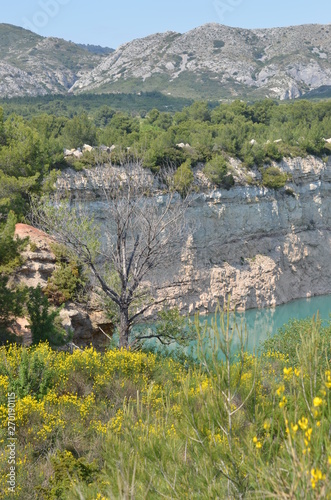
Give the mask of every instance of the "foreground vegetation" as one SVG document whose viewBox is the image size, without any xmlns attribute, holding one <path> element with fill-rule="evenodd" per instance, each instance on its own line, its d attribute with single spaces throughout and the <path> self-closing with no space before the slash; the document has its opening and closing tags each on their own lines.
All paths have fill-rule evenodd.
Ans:
<svg viewBox="0 0 331 500">
<path fill-rule="evenodd" d="M 10 344 L 0 349 L 1 421 L 1 498 L 13 498 L 6 491 L 5 476 L 8 465 L 5 447 L 7 436 L 7 391 L 16 393 L 17 483 L 15 498 L 28 499 L 48 499 L 195 498 L 331 498 L 331 447 L 329 437 L 331 418 L 330 392 L 331 388 L 330 353 L 331 325 L 322 326 L 318 318 L 289 323 L 280 334 L 267 342 L 258 356 L 242 351 L 236 354 L 230 353 L 231 335 L 227 317 L 223 315 L 220 327 L 214 323 L 211 333 L 196 323 L 199 348 L 198 362 L 180 361 L 148 352 L 110 349 L 102 354 L 90 348 L 72 354 L 53 351 L 46 343 L 27 349 Z M 223 358 L 215 355 L 224 350 Z"/>
</svg>

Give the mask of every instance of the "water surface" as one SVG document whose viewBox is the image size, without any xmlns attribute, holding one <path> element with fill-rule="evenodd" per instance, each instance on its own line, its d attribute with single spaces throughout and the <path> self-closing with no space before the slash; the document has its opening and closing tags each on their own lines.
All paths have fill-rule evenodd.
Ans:
<svg viewBox="0 0 331 500">
<path fill-rule="evenodd" d="M 316 297 L 295 300 L 290 302 L 273 308 L 257 309 L 248 310 L 244 312 L 236 312 L 236 320 L 237 324 L 246 324 L 248 337 L 247 350 L 251 352 L 258 347 L 260 343 L 276 333 L 284 325 L 291 319 L 301 319 L 310 318 L 318 313 L 323 322 L 331 319 L 331 295 L 325 295 Z M 216 314 L 200 315 L 200 321 L 203 323 L 207 322 L 210 325 Z M 196 348 L 196 341 L 190 343 L 190 347 L 184 350 L 188 354 L 195 356 Z M 158 341 L 148 341 L 148 345 L 152 345 L 158 348 L 162 352 L 162 347 Z M 238 340 L 234 335 L 233 345 L 234 349 L 238 344 Z M 141 325 L 139 329 L 147 327 Z M 153 328 L 152 324 L 147 326 Z M 231 314 L 233 323 L 233 313 L 232 316 Z"/>
</svg>

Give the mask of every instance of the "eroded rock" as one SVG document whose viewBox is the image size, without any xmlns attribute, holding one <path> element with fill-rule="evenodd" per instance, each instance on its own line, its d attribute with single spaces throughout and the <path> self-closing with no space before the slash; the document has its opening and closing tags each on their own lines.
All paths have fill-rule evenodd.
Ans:
<svg viewBox="0 0 331 500">
<path fill-rule="evenodd" d="M 66 330 L 73 332 L 73 343 L 81 348 L 91 344 L 97 348 L 102 348 L 109 343 L 109 338 L 101 331 L 103 330 L 110 337 L 113 332 L 113 326 L 106 317 L 105 313 L 101 310 L 95 295 L 85 304 L 81 304 L 76 302 L 67 302 L 61 310 L 60 315 L 62 324 Z M 29 237 L 29 243 L 22 254 L 24 262 L 15 277 L 16 284 L 23 284 L 27 286 L 35 288 L 40 285 L 42 289 L 47 285 L 47 282 L 56 268 L 56 259 L 54 254 L 51 249 L 51 244 L 56 242 L 45 233 L 35 228 L 25 224 L 17 224 L 15 230 L 15 235 L 21 238 Z M 22 318 L 14 323 L 12 330 L 14 333 L 25 337 L 28 342 L 31 337 L 27 320 Z"/>
</svg>

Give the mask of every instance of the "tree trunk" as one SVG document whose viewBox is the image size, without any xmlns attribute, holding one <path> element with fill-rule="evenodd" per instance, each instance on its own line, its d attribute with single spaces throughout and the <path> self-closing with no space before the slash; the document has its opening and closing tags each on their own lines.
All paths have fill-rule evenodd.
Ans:
<svg viewBox="0 0 331 500">
<path fill-rule="evenodd" d="M 128 349 L 129 345 L 129 334 L 130 328 L 129 317 L 128 308 L 122 308 L 120 311 L 120 323 L 119 342 L 119 346 L 120 350 L 121 348 Z"/>
</svg>

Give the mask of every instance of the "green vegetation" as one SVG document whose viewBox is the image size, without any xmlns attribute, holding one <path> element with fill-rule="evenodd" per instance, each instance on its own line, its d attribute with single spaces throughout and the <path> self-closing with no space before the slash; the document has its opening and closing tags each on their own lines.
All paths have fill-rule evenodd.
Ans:
<svg viewBox="0 0 331 500">
<path fill-rule="evenodd" d="M 286 340 L 280 344 L 276 341 L 263 345 L 259 357 L 245 352 L 245 331 L 238 323 L 234 329 L 242 340 L 239 353 L 231 352 L 232 335 L 227 314 L 221 313 L 220 326 L 214 323 L 210 330 L 196 323 L 199 341 L 198 360 L 194 364 L 188 359 L 182 362 L 147 352 L 109 349 L 103 355 L 90 348 L 69 353 L 52 351 L 46 343 L 26 349 L 13 345 L 0 348 L 0 440 L 5 443 L 7 436 L 7 393 L 16 392 L 16 499 L 96 500 L 133 497 L 138 499 L 179 498 L 328 498 L 331 493 L 331 448 L 328 434 L 331 421 L 331 388 L 330 353 L 331 325 L 322 326 L 318 318 L 286 325 Z M 1 498 L 8 498 L 6 476 L 9 461 L 4 446 L 0 456 L 2 479 L 0 484 Z"/>
<path fill-rule="evenodd" d="M 174 186 L 177 191 L 184 197 L 187 195 L 192 185 L 194 180 L 194 176 L 191 167 L 191 160 L 187 160 L 179 166 L 174 176 Z"/>
<path fill-rule="evenodd" d="M 278 189 L 284 186 L 287 178 L 275 168 L 264 168 L 273 161 L 279 162 L 284 156 L 304 156 L 310 154 L 326 158 L 330 153 L 330 144 L 324 140 L 331 136 L 331 101 L 315 103 L 302 101 L 286 104 L 278 104 L 270 100 L 261 101 L 250 105 L 241 101 L 213 106 L 205 102 L 196 102 L 186 108 L 181 100 L 180 111 L 173 113 L 160 111 L 155 108 L 137 114 L 130 114 L 112 107 L 115 98 L 121 100 L 120 96 L 73 96 L 62 100 L 54 97 L 42 98 L 34 104 L 32 99 L 7 101 L 5 105 L 6 115 L 0 109 L 0 216 L 5 218 L 12 209 L 21 220 L 28 210 L 29 196 L 52 190 L 52 186 L 59 172 L 69 166 L 78 170 L 106 163 L 122 163 L 124 157 L 129 155 L 133 159 L 142 158 L 144 166 L 156 172 L 162 167 L 170 164 L 178 169 L 178 189 L 184 192 L 192 183 L 192 169 L 198 165 L 202 166 L 208 179 L 217 186 L 231 187 L 233 181 L 228 160 L 230 156 L 241 160 L 243 169 L 257 167 L 261 169 L 263 185 Z M 72 156 L 64 158 L 63 149 L 82 147 L 86 142 L 96 148 L 91 151 L 87 151 L 79 158 Z M 160 102 L 160 94 L 130 96 L 135 100 L 141 99 L 151 103 Z M 115 146 L 111 153 L 97 148 L 102 145 Z M 7 113 L 14 110 L 21 112 L 25 117 Z"/>
<path fill-rule="evenodd" d="M 78 300 L 83 292 L 88 282 L 88 278 L 84 271 L 83 265 L 78 260 L 75 256 L 71 255 L 63 245 L 53 244 L 51 248 L 56 258 L 57 267 L 48 280 L 48 283 L 46 287 L 43 291 L 53 304 L 60 305 L 70 300 Z"/>
<path fill-rule="evenodd" d="M 35 97 L 30 97 L 6 98 L 0 99 L 0 105 L 4 110 L 6 116 L 15 113 L 27 118 L 44 114 L 48 114 L 70 118 L 77 114 L 85 112 L 96 117 L 102 113 L 102 108 L 106 107 L 116 111 L 127 112 L 143 116 L 148 112 L 155 108 L 165 112 L 172 112 L 181 111 L 183 107 L 188 106 L 192 103 L 192 99 L 187 99 L 178 97 L 167 96 L 159 92 L 144 92 L 132 94 L 114 93 L 116 94 L 92 94 L 70 95 L 51 95 Z"/>
<path fill-rule="evenodd" d="M 262 176 L 263 184 L 267 187 L 274 189 L 279 189 L 285 186 L 286 182 L 287 182 L 288 178 L 286 173 L 282 173 L 280 169 L 277 167 L 271 167 L 273 166 L 266 168 L 263 172 Z"/>
<path fill-rule="evenodd" d="M 16 218 L 12 211 L 10 212 L 6 222 L 0 226 L 0 345 L 4 344 L 6 340 L 14 341 L 18 339 L 9 330 L 15 318 L 21 316 L 23 311 L 23 307 L 27 293 L 25 289 L 15 289 L 9 286 L 10 277 L 17 267 L 22 264 L 22 260 L 20 252 L 26 244 L 26 240 L 14 239 L 14 235 Z"/>
<path fill-rule="evenodd" d="M 227 174 L 228 168 L 227 163 L 225 159 L 222 155 L 218 155 L 213 157 L 210 161 L 206 163 L 204 170 L 205 174 L 211 182 L 217 186 L 221 186 L 221 185 Z"/>
<path fill-rule="evenodd" d="M 44 296 L 39 285 L 36 289 L 23 286 L 15 287 L 13 281 L 15 272 L 23 263 L 21 252 L 28 243 L 27 239 L 14 238 L 15 225 L 17 220 L 13 212 L 9 212 L 6 222 L 0 228 L 0 345 L 4 345 L 7 341 L 16 342 L 20 342 L 24 339 L 17 337 L 11 329 L 16 318 L 28 316 L 32 335 L 32 343 L 37 344 L 41 340 L 43 341 L 48 340 L 53 345 L 62 345 L 69 341 L 69 337 L 61 326 L 58 321 L 59 310 L 55 310 L 49 311 L 50 305 L 46 296 Z"/>
</svg>

